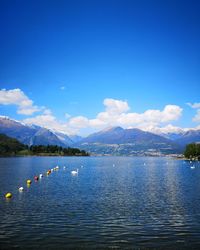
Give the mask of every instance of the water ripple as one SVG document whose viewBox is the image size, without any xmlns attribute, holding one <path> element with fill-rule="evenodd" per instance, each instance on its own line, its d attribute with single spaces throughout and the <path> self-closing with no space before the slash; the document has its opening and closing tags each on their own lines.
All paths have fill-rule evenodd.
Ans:
<svg viewBox="0 0 200 250">
<path fill-rule="evenodd" d="M 195 170 L 191 171 L 188 163 L 181 160 L 171 160 L 166 158 L 96 157 L 83 158 L 67 157 L 60 158 L 54 157 L 41 157 L 25 158 L 0 158 L 2 168 L 0 168 L 0 193 L 2 198 L 0 204 L 0 233 L 1 249 L 36 249 L 39 245 L 41 249 L 102 249 L 107 248 L 116 249 L 128 249 L 132 248 L 141 249 L 152 248 L 169 249 L 173 248 L 182 249 L 198 249 L 200 244 L 200 166 L 197 162 Z M 24 193 L 19 193 L 17 189 L 28 178 L 32 178 L 35 174 L 44 172 L 58 164 L 68 166 L 65 171 L 61 168 L 58 172 L 53 172 L 49 177 L 45 177 L 37 183 L 33 182 L 30 188 L 26 187 Z M 10 201 L 4 199 L 3 194 L 8 190 L 14 194 Z M 79 169 L 79 175 L 72 177 L 70 171 L 82 165 L 85 167 Z M 9 178 L 13 172 L 12 179 Z"/>
</svg>

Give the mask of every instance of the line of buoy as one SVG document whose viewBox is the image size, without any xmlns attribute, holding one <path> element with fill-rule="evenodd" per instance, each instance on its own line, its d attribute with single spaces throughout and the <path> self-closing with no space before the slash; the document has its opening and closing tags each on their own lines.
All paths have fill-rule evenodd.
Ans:
<svg viewBox="0 0 200 250">
<path fill-rule="evenodd" d="M 59 166 L 55 166 L 57 167 L 50 169 L 46 172 L 47 176 L 51 174 L 53 171 L 58 170 L 59 170 Z M 43 174 L 39 174 L 39 176 L 34 176 L 34 179 L 36 182 L 43 177 Z M 12 198 L 12 193 L 9 192 L 4 195 L 5 197 L 5 198 L 9 199 Z M 32 181 L 31 179 L 27 179 L 26 181 L 27 187 L 31 187 L 30 186 L 32 182 Z M 24 190 L 24 188 L 23 187 L 19 187 L 18 190 L 19 192 L 23 192 Z M 66 167 L 62 168 L 65 169 L 65 168 Z"/>
</svg>

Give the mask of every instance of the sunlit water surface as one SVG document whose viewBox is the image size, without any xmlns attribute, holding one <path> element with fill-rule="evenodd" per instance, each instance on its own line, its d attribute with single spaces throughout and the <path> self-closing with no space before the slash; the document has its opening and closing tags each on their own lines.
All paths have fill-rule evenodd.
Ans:
<svg viewBox="0 0 200 250">
<path fill-rule="evenodd" d="M 86 249 L 121 248 L 125 249 L 136 248 L 144 249 L 148 248 L 185 249 L 200 248 L 200 163 L 167 158 L 135 157 L 21 157 L 17 158 L 0 158 L 0 249 L 12 248 L 21 249 L 62 249 L 79 248 Z M 33 180 L 34 176 L 47 171 L 57 165 L 61 168 L 37 182 Z M 6 192 L 10 192 L 14 195 L 10 200 L 3 198 Z M 30 177 L 33 181 L 30 187 L 26 187 L 26 181 Z M 71 171 L 79 168 L 78 176 L 72 176 Z M 20 186 L 24 186 L 24 192 L 17 191 Z"/>
</svg>

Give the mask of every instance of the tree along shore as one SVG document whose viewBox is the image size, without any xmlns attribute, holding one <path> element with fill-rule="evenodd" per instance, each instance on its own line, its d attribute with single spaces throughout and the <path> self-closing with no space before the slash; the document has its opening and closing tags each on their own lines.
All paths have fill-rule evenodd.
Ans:
<svg viewBox="0 0 200 250">
<path fill-rule="evenodd" d="M 184 155 L 187 159 L 195 159 L 200 160 L 200 143 L 192 143 L 187 145 L 185 150 Z"/>
</svg>

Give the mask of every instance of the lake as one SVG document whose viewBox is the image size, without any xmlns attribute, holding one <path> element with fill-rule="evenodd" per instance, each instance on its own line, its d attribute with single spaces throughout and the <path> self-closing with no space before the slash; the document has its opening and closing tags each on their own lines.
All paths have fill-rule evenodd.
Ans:
<svg viewBox="0 0 200 250">
<path fill-rule="evenodd" d="M 0 158 L 0 249 L 37 249 L 68 249 L 73 248 L 80 249 L 91 249 L 120 248 L 124 249 L 137 248 L 143 249 L 150 248 L 159 248 L 196 249 L 200 247 L 200 163 L 173 159 L 164 157 L 42 157 L 15 157 L 11 158 Z M 53 168 L 58 165 L 60 170 L 52 172 L 49 176 L 45 174 L 47 170 Z M 38 181 L 34 181 L 34 175 L 44 174 L 43 178 Z M 5 199 L 4 194 L 10 191 L 14 196 L 10 199 Z M 70 171 L 79 169 L 78 175 L 72 176 Z M 27 188 L 26 179 L 33 179 L 32 184 Z M 25 187 L 23 192 L 17 191 L 20 186 Z"/>
</svg>

